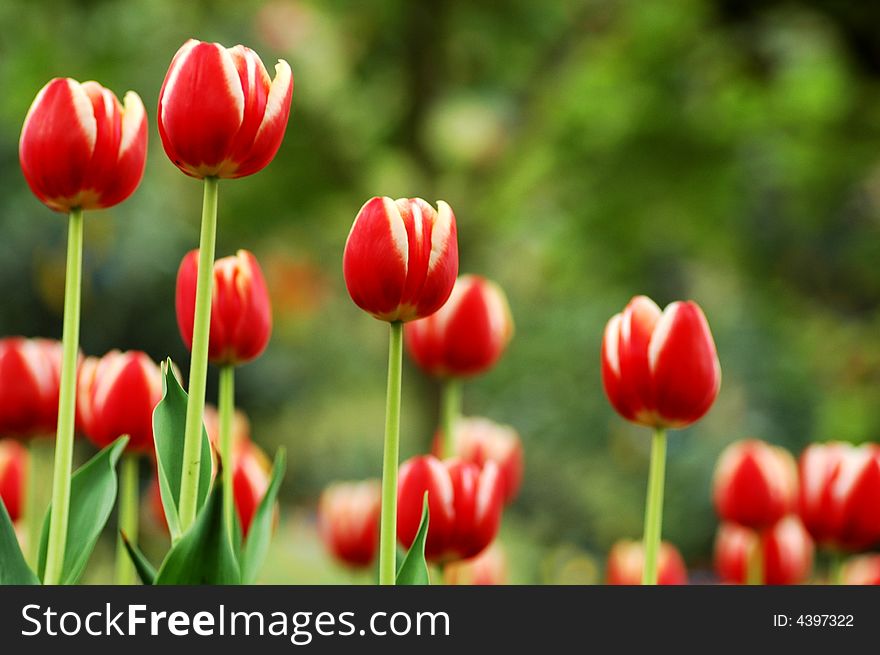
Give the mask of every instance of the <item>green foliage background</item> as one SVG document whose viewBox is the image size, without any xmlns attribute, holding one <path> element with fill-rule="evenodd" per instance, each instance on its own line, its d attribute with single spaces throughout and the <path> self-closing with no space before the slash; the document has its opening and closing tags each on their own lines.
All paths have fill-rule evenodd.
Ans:
<svg viewBox="0 0 880 655">
<path fill-rule="evenodd" d="M 506 288 L 518 326 L 515 341 L 496 371 L 465 386 L 465 411 L 515 425 L 526 443 L 527 471 L 521 497 L 506 515 L 503 534 L 518 582 L 594 581 L 612 541 L 641 534 L 649 435 L 617 418 L 603 397 L 597 356 L 605 321 L 637 293 L 648 293 L 662 305 L 682 297 L 702 304 L 714 331 L 724 374 L 722 393 L 708 417 L 670 441 L 665 531 L 695 569 L 709 569 L 715 521 L 708 492 L 713 464 L 725 443 L 753 435 L 799 450 L 812 439 L 878 439 L 880 248 L 880 41 L 871 31 L 880 14 L 870 3 L 588 0 L 472 2 L 438 0 L 213 2 L 6 0 L 0 14 L 0 334 L 59 336 L 60 332 L 66 223 L 31 197 L 17 163 L 20 124 L 35 93 L 51 76 L 97 79 L 120 95 L 131 87 L 143 96 L 152 123 L 146 177 L 133 198 L 116 208 L 87 216 L 82 344 L 88 354 L 133 347 L 188 365 L 174 317 L 174 279 L 181 256 L 197 243 L 201 188 L 166 160 L 155 127 L 156 98 L 171 56 L 187 37 L 251 45 L 268 65 L 285 57 L 295 71 L 293 109 L 286 140 L 274 162 L 257 176 L 221 184 L 218 256 L 249 247 L 263 263 L 272 289 L 276 326 L 268 353 L 238 374 L 239 401 L 252 418 L 254 438 L 270 451 L 283 443 L 290 453 L 282 522 L 266 581 L 346 581 L 321 552 L 314 531 L 314 503 L 323 485 L 334 479 L 378 476 L 380 469 L 387 330 L 349 302 L 340 270 L 345 236 L 360 205 L 373 194 L 447 199 L 458 217 L 463 271 L 487 274 Z M 408 365 L 404 372 L 403 456 L 425 449 L 436 421 L 436 387 Z M 105 575 L 100 556 L 92 578 Z"/>
</svg>

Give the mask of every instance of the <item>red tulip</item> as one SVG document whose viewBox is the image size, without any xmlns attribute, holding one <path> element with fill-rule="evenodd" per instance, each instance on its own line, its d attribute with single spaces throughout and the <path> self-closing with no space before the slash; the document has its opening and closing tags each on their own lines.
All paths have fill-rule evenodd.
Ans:
<svg viewBox="0 0 880 655">
<path fill-rule="evenodd" d="M 497 284 L 479 276 L 466 275 L 459 277 L 448 300 L 437 312 L 426 318 L 407 324 L 405 330 L 406 345 L 413 360 L 430 375 L 441 377 L 464 377 L 486 372 L 498 361 L 513 335 L 514 325 L 505 294 Z"/>
<path fill-rule="evenodd" d="M 524 460 L 522 442 L 516 430 L 509 426 L 496 423 L 486 418 L 478 417 L 461 418 L 456 422 L 454 455 L 482 467 L 490 460 L 498 465 L 502 479 L 503 495 L 506 504 L 512 501 L 518 493 L 523 478 Z M 438 432 L 433 445 L 434 455 L 439 456 L 442 445 L 442 435 Z"/>
<path fill-rule="evenodd" d="M 812 444 L 802 454 L 800 460 L 800 477 L 799 512 L 807 530 L 820 545 L 843 550 L 861 550 L 880 543 L 880 446 L 868 443 L 858 447 L 842 442 L 823 444 Z"/>
<path fill-rule="evenodd" d="M 87 358 L 82 365 L 79 373 L 77 398 L 79 422 L 83 432 L 97 447 L 104 447 L 120 436 L 129 435 L 128 450 L 134 452 L 152 452 L 153 446 L 152 413 L 162 396 L 162 377 L 159 367 L 145 353 L 138 351 L 121 352 L 114 349 L 99 359 Z"/>
<path fill-rule="evenodd" d="M 220 365 L 246 363 L 261 354 L 268 343 L 272 327 L 272 320 L 269 296 L 263 274 L 255 257 L 247 250 L 239 250 L 236 255 L 217 260 L 214 265 L 214 276 L 209 343 L 209 360 Z M 192 250 L 182 260 L 178 273 L 176 295 L 176 310 L 179 329 L 187 349 L 192 347 L 198 260 L 199 250 Z"/>
<path fill-rule="evenodd" d="M 249 440 L 239 443 L 233 454 L 234 463 L 233 480 L 233 487 L 234 501 L 243 535 L 246 537 L 257 509 L 269 486 L 271 473 L 271 464 L 263 451 L 253 442 Z"/>
<path fill-rule="evenodd" d="M 814 548 L 812 540 L 797 517 L 790 514 L 770 528 L 759 532 L 735 523 L 724 523 L 719 528 L 715 543 L 715 569 L 722 581 L 735 584 L 744 584 L 747 580 L 748 563 L 754 549 L 759 546 L 762 550 L 762 564 L 764 584 L 775 585 L 801 584 L 808 579 L 812 569 Z"/>
<path fill-rule="evenodd" d="M 842 584 L 855 585 L 880 585 L 880 555 L 875 554 L 871 555 L 864 555 L 851 558 L 846 564 L 843 571 L 842 580 Z"/>
<path fill-rule="evenodd" d="M 751 439 L 732 443 L 722 452 L 715 470 L 714 486 L 714 500 L 717 512 L 724 521 L 731 521 L 753 529 L 758 530 L 774 525 L 784 516 L 794 511 L 797 493 L 797 468 L 793 456 L 786 450 L 755 439 Z"/>
<path fill-rule="evenodd" d="M 456 458 L 442 461 L 430 455 L 413 457 L 402 465 L 399 477 L 397 523 L 398 539 L 404 547 L 409 548 L 416 536 L 421 518 L 424 494 L 428 492 L 430 518 L 425 553 L 427 559 L 434 561 L 473 558 L 491 543 L 498 531 L 503 505 L 503 490 L 500 472 L 495 462 L 489 462 L 482 468 Z"/>
<path fill-rule="evenodd" d="M 146 114 L 140 97 L 132 91 L 126 93 L 123 106 L 112 92 L 92 80 L 81 84 L 71 78 L 55 78 L 44 86 L 34 100 L 24 121 L 19 146 L 20 163 L 27 182 L 33 192 L 42 202 L 55 211 L 68 212 L 73 208 L 94 209 L 113 206 L 126 199 L 140 183 L 145 165 L 147 138 Z"/>
<path fill-rule="evenodd" d="M 25 487 L 26 477 L 28 473 L 28 453 L 25 447 L 16 441 L 9 439 L 0 440 L 0 500 L 5 506 L 10 518 L 14 523 L 21 517 L 24 506 Z"/>
<path fill-rule="evenodd" d="M 689 301 L 672 303 L 662 312 L 654 302 L 645 296 L 637 296 L 631 300 L 623 312 L 612 317 L 605 329 L 601 353 L 603 382 L 606 394 L 616 411 L 628 420 L 654 428 L 682 428 L 704 416 L 714 402 L 720 387 L 721 373 L 714 342 L 704 314 L 696 303 Z"/>
<path fill-rule="evenodd" d="M 395 200 L 385 197 L 374 197 L 361 208 L 353 224 L 346 243 L 343 261 L 343 271 L 348 291 L 355 304 L 378 319 L 391 322 L 410 321 L 431 315 L 445 303 L 451 294 L 458 270 L 458 250 L 455 218 L 448 204 L 439 200 L 437 211 L 421 198 Z"/>
<path fill-rule="evenodd" d="M 318 507 L 318 518 L 320 534 L 325 545 L 332 555 L 340 561 L 353 567 L 369 567 L 374 560 L 378 549 L 381 502 L 381 486 L 378 479 L 355 483 L 336 483 L 327 487 L 321 495 Z"/>
<path fill-rule="evenodd" d="M 275 79 L 271 80 L 259 56 L 250 49 L 240 45 L 228 49 L 217 43 L 206 43 L 191 39 L 180 48 L 172 60 L 159 95 L 158 114 L 159 133 L 167 155 L 180 170 L 193 177 L 239 178 L 258 172 L 272 160 L 280 147 L 288 121 L 293 88 L 292 71 L 286 61 L 280 59 L 275 67 Z"/>
<path fill-rule="evenodd" d="M 474 558 L 453 562 L 445 566 L 443 570 L 443 577 L 446 585 L 505 585 L 507 580 L 507 558 L 499 542 L 495 541 Z"/>
<path fill-rule="evenodd" d="M 240 409 L 236 409 L 233 415 L 231 434 L 233 447 L 234 450 L 238 444 L 251 440 L 251 430 L 249 420 L 244 412 Z M 203 416 L 203 422 L 205 426 L 208 437 L 214 449 L 219 451 L 219 414 L 217 409 L 214 405 L 206 404 Z"/>
<path fill-rule="evenodd" d="M 606 571 L 607 585 L 640 585 L 642 581 L 642 575 L 644 563 L 644 547 L 641 541 L 624 539 L 616 542 L 612 547 L 609 553 Z M 665 541 L 661 543 L 658 558 L 658 572 L 657 585 L 687 585 L 687 570 L 683 559 L 676 547 L 670 543 Z"/>
<path fill-rule="evenodd" d="M 24 437 L 45 433 L 54 434 L 57 421 L 60 371 L 60 343 L 42 339 L 26 339 L 19 337 L 0 338 L 0 434 Z"/>
</svg>

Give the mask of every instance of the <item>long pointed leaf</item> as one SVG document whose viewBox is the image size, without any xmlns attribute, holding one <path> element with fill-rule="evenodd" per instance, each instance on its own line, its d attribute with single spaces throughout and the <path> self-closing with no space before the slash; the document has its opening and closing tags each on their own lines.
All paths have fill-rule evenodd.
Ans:
<svg viewBox="0 0 880 655">
<path fill-rule="evenodd" d="M 3 502 L 0 500 L 0 585 L 37 585 L 41 583 L 33 571 L 29 568 L 21 551 L 14 527 Z"/>
<path fill-rule="evenodd" d="M 136 544 L 131 543 L 124 532 L 120 530 L 120 536 L 131 560 L 140 578 L 144 585 L 153 585 L 157 574 L 156 570 Z"/>
<path fill-rule="evenodd" d="M 117 491 L 116 465 L 128 441 L 128 437 L 121 437 L 98 453 L 74 473 L 71 479 L 70 506 L 65 553 L 60 583 L 65 585 L 76 584 L 83 572 L 93 549 L 111 514 L 116 501 Z M 44 576 L 50 518 L 52 510 L 50 505 L 44 521 L 38 563 L 39 578 Z"/>
<path fill-rule="evenodd" d="M 429 519 L 428 492 L 426 491 L 424 496 L 422 516 L 418 532 L 410 548 L 399 567 L 396 578 L 396 585 L 430 585 L 430 577 L 425 555 L 425 543 L 428 531 Z"/>
<path fill-rule="evenodd" d="M 167 359 L 163 364 L 163 397 L 155 409 L 153 416 L 153 424 L 161 498 L 168 526 L 173 540 L 177 540 L 181 532 L 178 511 L 182 470 L 184 439 L 187 403 L 187 395 L 174 375 L 171 360 Z M 203 425 L 198 497 L 197 508 L 202 508 L 210 488 L 212 467 L 212 452 L 207 433 Z"/>
<path fill-rule="evenodd" d="M 247 538 L 244 545 L 241 561 L 241 570 L 242 584 L 253 584 L 265 559 L 271 538 L 276 501 L 279 489 L 285 473 L 286 452 L 283 448 L 279 448 L 276 454 L 269 486 L 257 509 L 249 529 Z"/>
</svg>

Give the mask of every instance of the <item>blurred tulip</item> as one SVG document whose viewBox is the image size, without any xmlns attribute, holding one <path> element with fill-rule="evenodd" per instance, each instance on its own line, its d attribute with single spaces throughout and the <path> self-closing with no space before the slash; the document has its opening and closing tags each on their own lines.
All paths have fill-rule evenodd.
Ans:
<svg viewBox="0 0 880 655">
<path fill-rule="evenodd" d="M 234 501 L 242 531 L 243 536 L 246 537 L 257 509 L 269 486 L 271 475 L 271 463 L 263 451 L 253 442 L 248 440 L 239 443 L 233 454 L 234 461 L 233 486 Z"/>
<path fill-rule="evenodd" d="M 335 558 L 347 565 L 358 568 L 370 566 L 376 557 L 379 540 L 379 526 L 381 503 L 381 485 L 379 480 L 369 480 L 364 482 L 350 483 L 335 483 L 327 487 L 321 495 L 318 507 L 318 519 L 320 535 L 326 547 Z"/>
<path fill-rule="evenodd" d="M 800 477 L 799 512 L 807 530 L 819 545 L 840 550 L 859 551 L 880 543 L 880 447 L 874 444 L 853 445 L 841 442 L 813 444 L 802 453 L 800 460 Z"/>
<path fill-rule="evenodd" d="M 875 554 L 852 557 L 845 565 L 843 570 L 842 583 L 849 585 L 880 585 L 880 555 Z"/>
<path fill-rule="evenodd" d="M 434 315 L 406 324 L 405 337 L 408 351 L 416 364 L 429 374 L 438 377 L 464 377 L 486 372 L 498 361 L 513 335 L 514 325 L 506 297 L 502 289 L 495 283 L 474 274 L 459 277 L 447 302 Z"/>
<path fill-rule="evenodd" d="M 631 300 L 623 312 L 612 317 L 605 329 L 601 354 L 603 382 L 606 394 L 616 411 L 626 419 L 652 428 L 682 428 L 701 418 L 711 408 L 720 388 L 721 372 L 713 339 L 704 314 L 696 303 L 689 301 L 671 303 L 662 312 L 652 300 L 644 296 L 637 296 Z"/>
<path fill-rule="evenodd" d="M 233 415 L 232 428 L 232 441 L 234 448 L 237 444 L 250 440 L 251 432 L 250 423 L 245 413 L 241 410 L 236 410 Z M 216 407 L 209 404 L 205 406 L 204 415 L 204 423 L 208 437 L 213 447 L 219 451 L 219 415 Z"/>
<path fill-rule="evenodd" d="M 524 466 L 524 457 L 521 439 L 514 428 L 496 423 L 484 417 L 468 417 L 459 419 L 456 423 L 454 456 L 482 467 L 489 461 L 495 462 L 500 469 L 505 503 L 511 503 L 518 493 L 522 481 Z M 438 433 L 435 437 L 433 448 L 434 455 L 439 457 L 442 444 L 442 434 Z"/>
<path fill-rule="evenodd" d="M 287 61 L 279 60 L 275 67 L 275 79 L 271 80 L 260 57 L 249 48 L 239 45 L 228 49 L 217 43 L 206 43 L 191 39 L 178 50 L 171 63 L 159 95 L 158 114 L 159 132 L 166 154 L 181 171 L 193 177 L 239 178 L 258 172 L 272 160 L 280 147 L 287 126 L 293 89 L 293 77 Z"/>
<path fill-rule="evenodd" d="M 774 525 L 784 516 L 794 511 L 797 494 L 797 467 L 793 456 L 786 450 L 755 439 L 749 439 L 732 443 L 722 452 L 715 470 L 713 489 L 715 507 L 722 520 L 734 522 L 753 529 L 758 530 Z"/>
<path fill-rule="evenodd" d="M 28 472 L 28 453 L 25 447 L 11 439 L 2 439 L 0 443 L 0 501 L 4 504 L 12 522 L 16 522 L 21 517 L 24 510 L 25 485 Z"/>
<path fill-rule="evenodd" d="M 40 434 L 54 434 L 57 421 L 60 372 L 60 343 L 44 339 L 27 339 L 20 337 L 0 338 L 0 435 L 10 435 L 20 437 L 28 437 Z"/>
<path fill-rule="evenodd" d="M 491 543 L 498 531 L 503 505 L 503 484 L 498 466 L 493 462 L 487 462 L 483 468 L 457 458 L 441 461 L 430 454 L 412 458 L 401 466 L 398 488 L 397 527 L 399 542 L 408 549 L 416 536 L 421 518 L 424 494 L 427 490 L 430 516 L 425 552 L 426 558 L 432 561 L 444 561 L 473 558 Z"/>
<path fill-rule="evenodd" d="M 606 572 L 607 584 L 612 585 L 641 585 L 644 563 L 644 547 L 641 541 L 624 539 L 616 542 L 612 547 L 609 553 Z M 669 542 L 663 541 L 660 547 L 658 561 L 658 574 L 657 585 L 687 585 L 687 571 L 684 561 L 676 547 Z"/>
<path fill-rule="evenodd" d="M 261 354 L 268 343 L 272 327 L 271 307 L 264 277 L 256 259 L 249 251 L 239 250 L 236 255 L 217 260 L 214 264 L 214 277 L 209 334 L 209 360 L 218 365 L 246 363 Z M 199 250 L 192 250 L 182 260 L 178 273 L 176 293 L 176 310 L 179 329 L 183 340 L 188 349 L 192 348 Z"/>
<path fill-rule="evenodd" d="M 474 558 L 449 563 L 443 570 L 443 578 L 446 585 L 503 585 L 507 583 L 508 569 L 506 556 L 499 542 L 495 541 Z"/>
<path fill-rule="evenodd" d="M 761 547 L 761 564 L 763 571 L 763 584 L 780 585 L 800 584 L 806 582 L 812 570 L 814 548 L 812 540 L 797 517 L 790 514 L 771 527 L 759 532 L 735 523 L 725 523 L 720 526 L 715 540 L 715 568 L 720 579 L 726 583 L 743 584 L 747 581 L 749 561 L 755 547 Z"/>
<path fill-rule="evenodd" d="M 391 322 L 410 321 L 431 315 L 445 303 L 451 294 L 458 270 L 458 250 L 455 218 L 449 205 L 440 200 L 437 210 L 420 198 L 392 200 L 386 197 L 374 197 L 361 208 L 351 228 L 344 251 L 343 270 L 348 291 L 355 304 L 378 319 Z"/>
<path fill-rule="evenodd" d="M 129 435 L 127 451 L 148 453 L 154 450 L 152 422 L 153 410 L 162 398 L 162 376 L 158 365 L 144 353 L 139 351 L 122 352 L 114 350 L 99 358 L 87 358 L 81 366 L 78 381 L 77 406 L 80 425 L 85 435 L 99 448 L 103 448 L 122 435 Z"/>
<path fill-rule="evenodd" d="M 96 82 L 90 81 L 81 84 L 71 78 L 55 78 L 44 86 L 33 101 L 23 124 L 19 146 L 20 163 L 27 182 L 34 194 L 52 210 L 68 213 L 72 208 L 95 209 L 113 206 L 129 197 L 141 181 L 145 165 L 147 142 L 146 114 L 140 97 L 132 91 L 126 93 L 123 106 L 113 93 Z"/>
</svg>

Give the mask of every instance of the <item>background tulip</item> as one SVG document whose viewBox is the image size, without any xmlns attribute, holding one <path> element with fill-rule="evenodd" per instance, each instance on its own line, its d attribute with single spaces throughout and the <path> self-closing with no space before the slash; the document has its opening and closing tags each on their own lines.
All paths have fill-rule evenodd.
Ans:
<svg viewBox="0 0 880 655">
<path fill-rule="evenodd" d="M 477 275 L 465 275 L 458 278 L 447 302 L 435 313 L 430 316 L 407 324 L 405 328 L 405 341 L 410 356 L 428 374 L 439 377 L 460 377 L 476 375 L 489 370 L 501 356 L 513 335 L 514 327 L 507 299 L 502 289 L 495 283 Z"/>
<path fill-rule="evenodd" d="M 217 43 L 206 43 L 191 39 L 178 50 L 172 61 L 159 94 L 158 115 L 159 132 L 166 154 L 179 169 L 193 177 L 239 178 L 258 172 L 273 159 L 283 139 L 289 117 L 293 86 L 291 69 L 286 61 L 280 59 L 275 67 L 275 78 L 271 80 L 260 57 L 252 50 L 240 44 L 228 49 Z"/>
<path fill-rule="evenodd" d="M 322 492 L 318 506 L 318 519 L 320 535 L 328 551 L 337 559 L 347 565 L 358 568 L 370 566 L 375 559 L 379 543 L 379 527 L 381 504 L 381 485 L 379 479 L 353 483 L 335 483 L 329 486 Z"/>
<path fill-rule="evenodd" d="M 735 584 L 747 583 L 749 559 L 754 557 L 754 549 L 759 547 L 762 573 L 759 581 L 764 584 L 779 585 L 800 584 L 806 582 L 812 570 L 814 548 L 812 540 L 797 517 L 791 515 L 782 519 L 769 529 L 759 532 L 735 523 L 724 523 L 719 528 L 715 543 L 715 566 L 717 574 L 722 581 Z"/>
<path fill-rule="evenodd" d="M 448 585 L 507 585 L 508 571 L 507 557 L 500 543 L 496 540 L 474 558 L 452 562 L 445 566 L 443 570 L 443 582 Z"/>
<path fill-rule="evenodd" d="M 127 450 L 137 452 L 151 452 L 153 448 L 152 412 L 162 397 L 162 381 L 160 369 L 145 353 L 138 351 L 121 352 L 114 350 L 99 359 L 89 358 L 83 363 L 79 378 L 78 410 L 84 434 L 97 446 L 104 447 L 122 435 L 129 435 Z"/>
<path fill-rule="evenodd" d="M 731 521 L 758 530 L 774 525 L 784 516 L 794 510 L 797 494 L 797 466 L 792 455 L 783 449 L 755 439 L 750 439 L 732 443 L 722 453 L 716 467 L 713 485 L 713 493 L 716 510 L 723 521 Z"/>
<path fill-rule="evenodd" d="M 11 520 L 15 523 L 22 515 L 24 508 L 25 485 L 28 474 L 28 454 L 26 449 L 19 443 L 11 439 L 2 439 L 0 443 L 0 500 L 5 506 Z"/>
<path fill-rule="evenodd" d="M 220 365 L 237 365 L 250 361 L 262 353 L 268 343 L 272 327 L 272 319 L 269 295 L 262 271 L 255 257 L 247 250 L 239 250 L 236 255 L 217 260 L 214 264 L 214 278 L 212 300 L 208 357 L 211 362 Z M 188 349 L 192 347 L 199 250 L 193 250 L 184 257 L 178 271 L 176 293 L 176 309 L 178 325 L 184 342 Z"/>
<path fill-rule="evenodd" d="M 613 407 L 626 419 L 653 428 L 679 428 L 687 426 L 702 417 L 712 405 L 720 388 L 721 373 L 714 342 L 704 314 L 696 303 L 689 301 L 672 303 L 662 312 L 654 302 L 645 296 L 634 297 L 622 313 L 614 316 L 606 326 L 602 347 L 602 377 L 605 391 Z"/>
<path fill-rule="evenodd" d="M 842 577 L 842 583 L 850 585 L 880 585 L 880 555 L 875 554 L 852 557 L 844 566 Z"/>
<path fill-rule="evenodd" d="M 607 585 L 638 585 L 642 582 L 644 563 L 644 546 L 641 541 L 631 540 L 620 540 L 613 545 L 609 553 L 606 571 Z M 663 541 L 659 551 L 657 584 L 664 585 L 682 585 L 687 584 L 687 571 L 684 561 L 676 547 L 670 543 Z"/>
<path fill-rule="evenodd" d="M 798 506 L 800 515 L 806 528 L 816 542 L 825 547 L 853 551 L 861 550 L 880 543 L 880 447 L 873 444 L 853 445 L 841 442 L 825 444 L 813 444 L 802 453 L 799 464 L 801 481 Z"/>
<path fill-rule="evenodd" d="M 459 420 L 456 425 L 454 447 L 451 455 L 473 463 L 480 467 L 484 466 L 488 461 L 493 461 L 498 465 L 501 476 L 505 502 L 510 503 L 517 496 L 522 480 L 524 465 L 524 456 L 521 438 L 514 428 L 496 423 L 484 417 L 467 417 Z M 442 435 L 438 433 L 434 440 L 433 451 L 439 458 L 442 442 Z"/>
<path fill-rule="evenodd" d="M 437 210 L 420 198 L 395 200 L 385 197 L 374 197 L 363 206 L 354 221 L 345 246 L 343 265 L 345 281 L 352 300 L 363 310 L 384 321 L 410 321 L 431 315 L 445 303 L 451 294 L 458 270 L 458 250 L 455 218 L 448 204 L 439 200 Z"/>
<path fill-rule="evenodd" d="M 60 344 L 49 340 L 9 337 L 0 339 L 0 435 L 10 435 L 25 437 L 54 432 L 57 420 L 60 370 Z"/>
<path fill-rule="evenodd" d="M 503 505 L 503 488 L 500 473 L 496 464 L 490 461 L 481 469 L 475 465 L 457 458 L 441 461 L 430 455 L 413 457 L 401 466 L 398 495 L 397 531 L 400 543 L 409 549 L 417 533 L 421 517 L 424 494 L 428 493 L 430 519 L 425 549 L 425 557 L 432 561 L 447 561 L 474 557 L 491 543 L 498 531 Z"/>
<path fill-rule="evenodd" d="M 234 467 L 232 479 L 234 502 L 243 536 L 246 537 L 257 509 L 269 486 L 271 473 L 271 463 L 263 451 L 253 442 L 249 440 L 240 443 L 233 454 L 234 462 Z"/>
<path fill-rule="evenodd" d="M 42 202 L 55 211 L 68 212 L 75 208 L 90 210 L 112 206 L 126 199 L 140 183 L 145 165 L 147 138 L 146 114 L 140 97 L 132 91 L 127 92 L 122 105 L 113 93 L 93 80 L 82 84 L 70 78 L 55 78 L 44 86 L 33 101 L 23 124 L 19 147 L 20 163 L 28 184 L 33 192 Z"/>
</svg>

